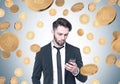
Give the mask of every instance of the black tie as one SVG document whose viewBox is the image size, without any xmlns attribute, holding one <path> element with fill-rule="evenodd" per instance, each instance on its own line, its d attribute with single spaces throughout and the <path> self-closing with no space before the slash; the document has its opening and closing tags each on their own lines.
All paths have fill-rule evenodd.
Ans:
<svg viewBox="0 0 120 84">
<path fill-rule="evenodd" d="M 62 74 L 61 61 L 60 49 L 64 47 L 65 46 L 63 46 L 59 48 L 54 46 L 54 48 L 58 49 L 57 50 L 57 66 L 58 78 L 58 84 L 62 84 Z"/>
</svg>

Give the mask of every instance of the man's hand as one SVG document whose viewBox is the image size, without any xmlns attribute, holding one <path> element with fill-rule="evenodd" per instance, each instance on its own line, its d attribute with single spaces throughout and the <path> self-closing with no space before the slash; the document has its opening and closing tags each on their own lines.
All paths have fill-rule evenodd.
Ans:
<svg viewBox="0 0 120 84">
<path fill-rule="evenodd" d="M 74 62 L 70 62 L 65 64 L 65 69 L 71 72 L 74 76 L 78 75 L 79 71 L 79 70 L 76 63 Z"/>
</svg>

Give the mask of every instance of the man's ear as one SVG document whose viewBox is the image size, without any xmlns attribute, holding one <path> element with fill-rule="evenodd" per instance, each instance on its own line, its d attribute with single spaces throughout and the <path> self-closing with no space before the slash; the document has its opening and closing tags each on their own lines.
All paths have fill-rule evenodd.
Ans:
<svg viewBox="0 0 120 84">
<path fill-rule="evenodd" d="M 51 31 L 52 35 L 54 31 L 53 32 L 53 28 Z"/>
<path fill-rule="evenodd" d="M 54 29 L 53 30 L 52 28 L 51 33 L 54 34 Z"/>
</svg>

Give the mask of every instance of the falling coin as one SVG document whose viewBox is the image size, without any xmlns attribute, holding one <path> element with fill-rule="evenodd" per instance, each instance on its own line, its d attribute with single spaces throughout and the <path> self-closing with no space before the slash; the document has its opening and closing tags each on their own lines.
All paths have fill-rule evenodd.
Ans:
<svg viewBox="0 0 120 84">
<path fill-rule="evenodd" d="M 120 0 L 118 0 L 118 2 L 117 3 L 119 7 L 120 5 Z"/>
<path fill-rule="evenodd" d="M 28 82 L 26 81 L 22 81 L 21 84 L 28 84 Z"/>
<path fill-rule="evenodd" d="M 29 33 L 28 31 L 26 35 L 27 39 L 31 40 L 34 39 L 35 35 L 36 34 L 32 31 L 29 31 Z"/>
<path fill-rule="evenodd" d="M 116 56 L 115 56 L 111 54 L 107 56 L 106 59 L 106 64 L 110 66 L 114 65 L 116 61 Z"/>
<path fill-rule="evenodd" d="M 10 84 L 18 84 L 18 78 L 14 76 L 10 78 Z"/>
<path fill-rule="evenodd" d="M 96 79 L 91 80 L 91 83 L 89 84 L 100 84 L 100 81 Z"/>
<path fill-rule="evenodd" d="M 13 5 L 13 0 L 5 0 L 5 6 L 9 8 Z"/>
<path fill-rule="evenodd" d="M 50 7 L 52 4 L 54 0 L 25 0 L 26 3 L 28 7 L 29 8 L 34 11 L 42 11 Z"/>
<path fill-rule="evenodd" d="M 23 21 L 26 20 L 27 20 L 27 14 L 24 12 L 22 12 L 21 14 L 20 12 L 19 19 Z"/>
<path fill-rule="evenodd" d="M 10 57 L 10 52 L 2 51 L 2 55 L 1 55 L 4 60 L 11 58 Z"/>
<path fill-rule="evenodd" d="M 116 31 L 113 32 L 114 40 L 114 41 L 120 38 L 120 32 Z"/>
<path fill-rule="evenodd" d="M 85 54 L 89 54 L 91 52 L 91 48 L 89 46 L 85 46 L 83 49 L 83 53 Z"/>
<path fill-rule="evenodd" d="M 8 21 L 2 21 L 4 22 L 0 22 L 0 31 L 2 31 L 7 30 L 10 26 L 10 22 Z"/>
<path fill-rule="evenodd" d="M 63 6 L 65 2 L 64 0 L 56 0 L 55 3 L 57 6 Z"/>
<path fill-rule="evenodd" d="M 23 54 L 22 50 L 17 50 L 16 52 L 16 56 L 19 57 L 21 57 Z"/>
<path fill-rule="evenodd" d="M 29 57 L 25 57 L 23 61 L 23 63 L 27 65 L 30 64 L 30 58 Z"/>
<path fill-rule="evenodd" d="M 40 46 L 37 44 L 33 44 L 30 46 L 30 50 L 33 52 L 37 52 L 40 51 Z"/>
<path fill-rule="evenodd" d="M 93 40 L 94 38 L 94 37 L 93 33 L 88 33 L 87 36 L 88 41 L 89 40 Z"/>
<path fill-rule="evenodd" d="M 96 3 L 92 2 L 90 4 L 89 2 L 88 9 L 90 12 L 94 12 L 96 9 Z"/>
<path fill-rule="evenodd" d="M 14 72 L 15 76 L 20 77 L 23 75 L 23 70 L 20 68 L 16 68 Z"/>
<path fill-rule="evenodd" d="M 84 7 L 84 4 L 81 2 L 77 2 L 79 3 L 75 3 L 71 8 L 72 13 L 73 12 L 77 12 L 81 11 Z"/>
<path fill-rule="evenodd" d="M 120 54 L 120 39 L 116 39 L 118 40 L 113 41 L 111 46 L 112 50 L 119 54 Z"/>
<path fill-rule="evenodd" d="M 22 28 L 22 22 L 20 21 L 16 21 L 14 25 L 14 28 L 17 30 L 21 30 Z"/>
<path fill-rule="evenodd" d="M 19 39 L 17 35 L 10 32 L 4 32 L 0 37 L 0 45 L 3 50 L 7 52 L 11 52 L 16 50 L 18 48 L 19 44 Z"/>
<path fill-rule="evenodd" d="M 5 13 L 4 9 L 0 8 L 0 18 L 4 17 Z"/>
<path fill-rule="evenodd" d="M 106 43 L 106 39 L 104 38 L 99 38 L 99 44 L 101 45 L 105 45 Z"/>
<path fill-rule="evenodd" d="M 80 73 L 83 75 L 88 76 L 96 74 L 98 72 L 98 68 L 97 65 L 93 64 L 87 64 L 83 66 L 80 68 Z"/>
<path fill-rule="evenodd" d="M 96 56 L 93 58 L 94 62 L 98 63 L 100 61 L 100 57 L 98 56 Z"/>
<path fill-rule="evenodd" d="M 17 13 L 19 10 L 19 6 L 15 4 L 10 7 L 10 12 L 13 13 Z"/>
<path fill-rule="evenodd" d="M 115 8 L 114 8 L 111 6 L 104 6 L 101 8 L 100 9 L 97 13 L 96 16 L 97 21 L 102 25 L 107 25 L 111 23 L 115 20 L 116 15 L 116 11 Z"/>
<path fill-rule="evenodd" d="M 118 0 L 107 0 L 110 5 L 116 5 L 117 1 Z"/>
<path fill-rule="evenodd" d="M 80 29 L 77 30 L 77 34 L 80 36 L 83 36 L 84 32 L 84 30 L 80 28 Z"/>
<path fill-rule="evenodd" d="M 37 23 L 37 27 L 40 28 L 41 28 L 45 25 L 44 24 L 42 21 L 38 21 Z"/>
<path fill-rule="evenodd" d="M 0 76 L 0 84 L 5 84 L 6 80 L 6 78 L 2 76 Z"/>
<path fill-rule="evenodd" d="M 69 10 L 68 9 L 64 9 L 63 14 L 65 16 L 67 16 L 69 12 Z"/>
<path fill-rule="evenodd" d="M 86 14 L 82 14 L 79 19 L 80 23 L 85 24 L 87 24 L 89 21 L 89 16 Z"/>
<path fill-rule="evenodd" d="M 101 26 L 103 26 L 96 20 L 94 20 L 93 25 L 93 26 L 97 28 Z"/>
<path fill-rule="evenodd" d="M 98 3 L 99 2 L 102 0 L 94 0 L 94 2 Z"/>
<path fill-rule="evenodd" d="M 51 16 L 55 16 L 57 12 L 56 9 L 52 8 L 49 10 L 49 15 Z"/>
<path fill-rule="evenodd" d="M 120 59 L 117 59 L 117 60 L 115 64 L 116 66 L 120 68 Z"/>
</svg>

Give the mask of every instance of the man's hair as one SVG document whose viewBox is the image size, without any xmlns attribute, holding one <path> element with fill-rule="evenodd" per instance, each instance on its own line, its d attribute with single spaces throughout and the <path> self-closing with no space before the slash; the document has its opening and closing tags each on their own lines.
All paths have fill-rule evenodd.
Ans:
<svg viewBox="0 0 120 84">
<path fill-rule="evenodd" d="M 71 31 L 72 27 L 71 23 L 67 20 L 64 18 L 58 18 L 57 20 L 53 22 L 53 29 L 55 29 L 59 26 L 63 26 L 70 29 L 68 30 Z"/>
</svg>

